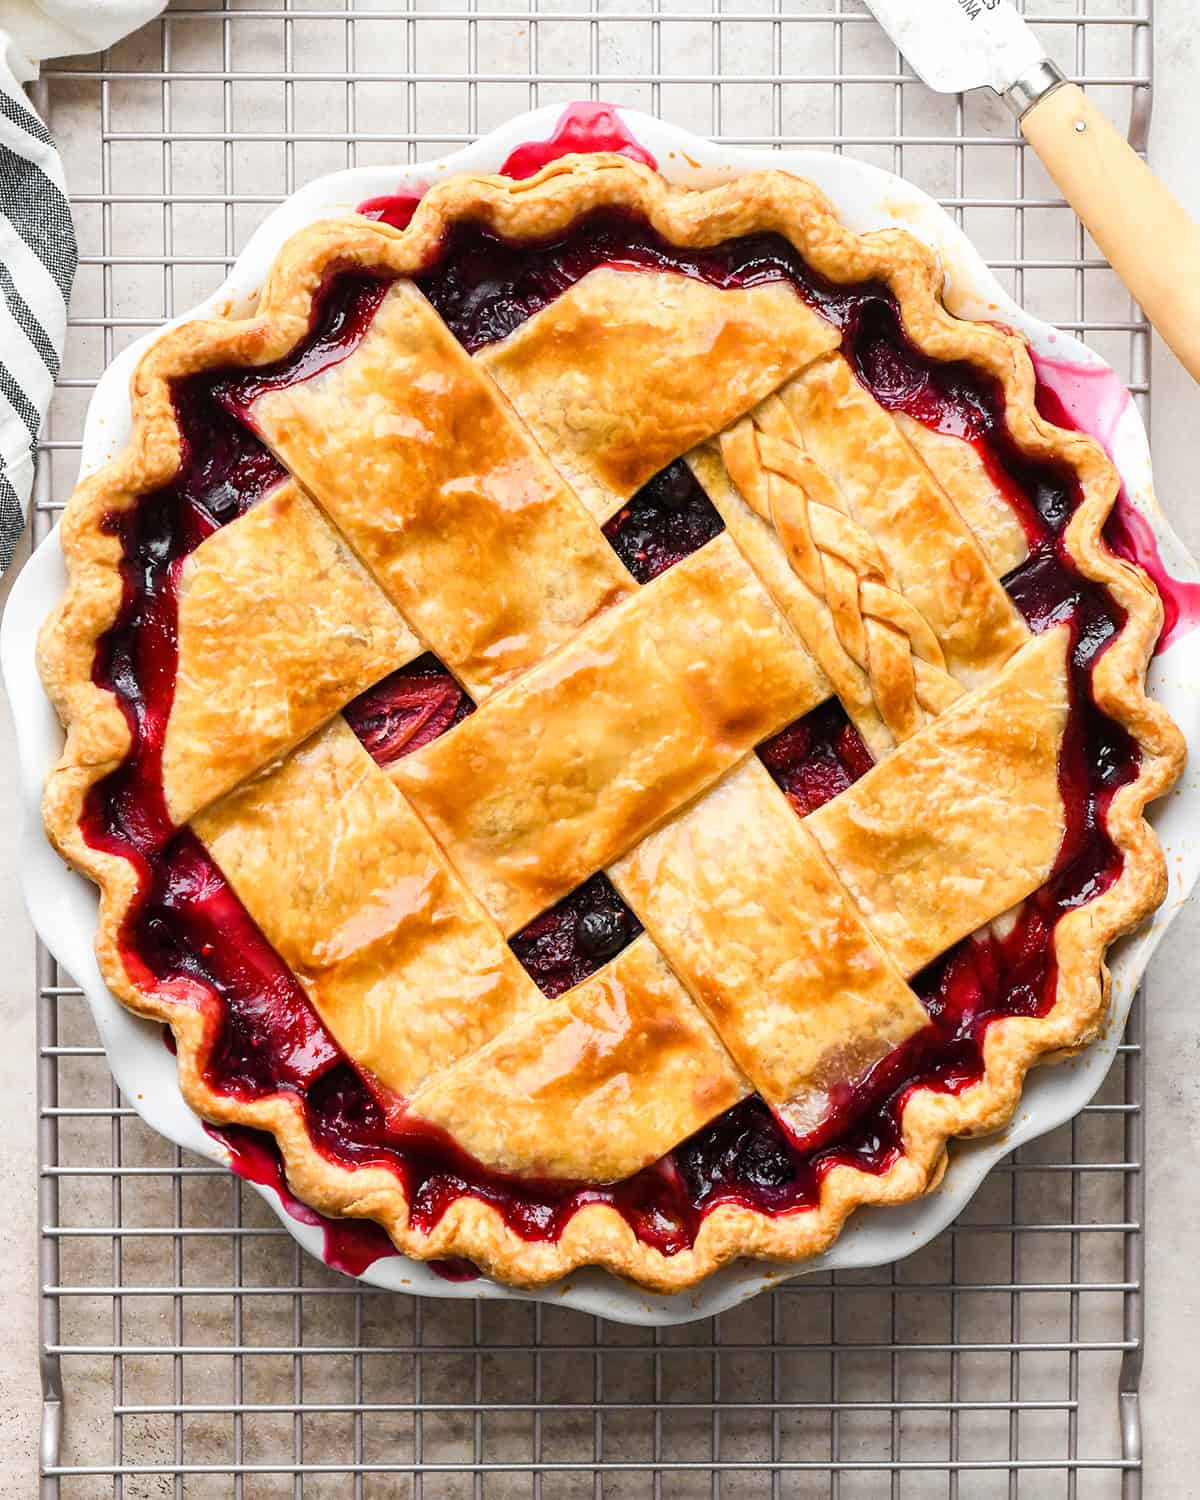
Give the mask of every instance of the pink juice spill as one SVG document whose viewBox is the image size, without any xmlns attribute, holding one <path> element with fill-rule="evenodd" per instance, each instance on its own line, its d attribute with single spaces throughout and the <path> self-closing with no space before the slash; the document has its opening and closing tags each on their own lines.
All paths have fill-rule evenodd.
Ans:
<svg viewBox="0 0 1200 1500">
<path fill-rule="evenodd" d="M 501 174 L 516 179 L 529 178 L 547 164 L 571 153 L 611 152 L 623 155 L 656 170 L 658 161 L 630 134 L 613 105 L 599 102 L 580 101 L 567 105 L 552 133 L 546 140 L 525 143 L 515 148 L 500 168 Z"/>
<path fill-rule="evenodd" d="M 422 191 L 403 189 L 396 193 L 369 198 L 359 204 L 356 211 L 363 216 L 382 222 L 401 230 L 408 226 L 423 195 Z"/>
<path fill-rule="evenodd" d="M 533 175 L 544 166 L 570 153 L 614 152 L 656 169 L 657 161 L 628 131 L 613 106 L 601 102 L 581 101 L 566 106 L 552 134 L 545 140 L 526 142 L 513 149 L 500 169 L 500 173 L 514 179 L 523 179 Z M 370 198 L 357 205 L 358 213 L 402 230 L 409 225 L 423 194 L 423 190 L 403 189 L 395 193 Z"/>
<path fill-rule="evenodd" d="M 1069 419 L 1068 425 L 1095 436 L 1110 453 L 1117 429 L 1132 398 L 1129 392 L 1113 371 L 1105 366 L 1095 367 L 1062 360 L 1031 351 L 1039 383 L 1054 394 Z"/>
<path fill-rule="evenodd" d="M 1061 360 L 1031 351 L 1039 385 L 1038 407 L 1051 422 L 1093 435 L 1112 457 L 1116 433 L 1132 398 L 1120 379 L 1108 367 L 1094 367 Z M 1140 566 L 1154 582 L 1163 601 L 1164 621 L 1155 652 L 1160 654 L 1200 624 L 1200 583 L 1176 579 L 1168 573 L 1149 520 L 1129 502 L 1123 486 L 1105 532 L 1115 552 Z"/>
<path fill-rule="evenodd" d="M 323 1258 L 330 1267 L 349 1275 L 359 1276 L 377 1260 L 398 1253 L 385 1232 L 378 1224 L 365 1220 L 335 1220 L 322 1215 L 293 1196 L 287 1187 L 278 1150 L 270 1137 L 239 1127 L 220 1127 L 204 1123 L 205 1132 L 225 1146 L 230 1155 L 230 1167 L 241 1178 L 275 1190 L 289 1216 L 302 1223 L 322 1227 L 324 1238 Z"/>
<path fill-rule="evenodd" d="M 481 1274 L 471 1262 L 460 1257 L 453 1257 L 440 1260 L 431 1260 L 425 1263 L 442 1279 L 454 1283 L 462 1283 L 479 1279 Z"/>
</svg>

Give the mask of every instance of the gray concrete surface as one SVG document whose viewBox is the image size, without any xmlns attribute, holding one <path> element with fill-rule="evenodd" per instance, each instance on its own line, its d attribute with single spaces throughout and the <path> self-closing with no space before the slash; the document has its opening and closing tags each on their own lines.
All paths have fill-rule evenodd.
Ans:
<svg viewBox="0 0 1200 1500">
<path fill-rule="evenodd" d="M 1153 1500 L 1183 1500 L 1200 1495 L 1200 1429 L 1195 1416 L 1195 1351 L 1200 1342 L 1200 1279 L 1196 1272 L 1200 1222 L 1200 962 L 1200 904 L 1181 914 L 1152 972 L 1148 1018 L 1148 1120 L 1149 1140 L 1148 1335 L 1143 1396 L 1148 1495 Z M 1 836 L 14 827 L 15 801 L 11 777 L 0 779 L 0 1198 L 0 1495 L 31 1495 L 39 1408 L 36 1361 L 36 1265 L 33 1014 L 30 1000 L 33 941 L 18 892 L 11 840 Z M 1157 105 L 1150 156 L 1155 167 L 1200 217 L 1200 178 L 1195 144 L 1200 137 L 1200 32 L 1194 0 L 1158 0 Z M 1197 435 L 1200 418 L 1200 392 L 1160 344 L 1154 355 L 1154 447 L 1159 498 L 1194 551 L 1200 553 Z M 8 707 L 0 709 L 0 765 L 13 761 Z"/>
</svg>

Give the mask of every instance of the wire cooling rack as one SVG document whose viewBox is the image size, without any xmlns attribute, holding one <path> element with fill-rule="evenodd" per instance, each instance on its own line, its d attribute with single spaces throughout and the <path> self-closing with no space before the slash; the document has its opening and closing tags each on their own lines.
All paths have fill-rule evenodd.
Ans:
<svg viewBox="0 0 1200 1500">
<path fill-rule="evenodd" d="M 1143 1097 L 1140 1004 L 1102 1095 L 1074 1121 L 998 1166 L 959 1222 L 920 1253 L 889 1269 L 801 1279 L 713 1320 L 666 1331 L 624 1328 L 555 1306 L 410 1299 L 363 1288 L 305 1257 L 251 1190 L 152 1135 L 113 1086 L 81 993 L 42 950 L 38 970 L 44 1497 L 141 1496 L 726 1497 L 1140 1496 L 1138 1389 L 1142 1337 Z M 345 166 L 417 159 L 466 141 L 529 106 L 592 96 L 640 107 L 727 142 L 828 147 L 899 171 L 941 199 L 1030 311 L 1082 334 L 1124 375 L 1148 416 L 1149 330 L 994 102 L 933 97 L 918 84 L 853 0 L 528 0 L 422 0 L 339 9 L 295 3 L 179 7 L 105 55 L 46 70 L 38 100 L 64 152 L 82 253 L 67 350 L 37 477 L 36 531 L 44 535 L 74 483 L 83 410 L 100 371 L 131 339 L 209 292 L 268 209 L 310 176 Z M 1151 98 L 1152 0 L 1037 0 L 1028 9 L 1055 60 L 1144 145 Z"/>
</svg>

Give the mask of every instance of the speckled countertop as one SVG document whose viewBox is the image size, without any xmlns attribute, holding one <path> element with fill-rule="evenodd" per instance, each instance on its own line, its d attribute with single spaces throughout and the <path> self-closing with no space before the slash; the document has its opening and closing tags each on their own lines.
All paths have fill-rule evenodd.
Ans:
<svg viewBox="0 0 1200 1500">
<path fill-rule="evenodd" d="M 1195 1145 L 1200 1133 L 1200 905 L 1195 902 L 1176 922 L 1150 973 L 1147 1016 L 1148 1239 L 1147 1244 L 1148 1322 L 1142 1404 L 1146 1447 L 1146 1495 L 1179 1500 L 1200 1495 L 1200 1436 L 1194 1412 L 1195 1351 L 1200 1343 L 1200 1280 L 1194 1271 L 1200 1234 L 1200 1174 Z M 40 1400 L 37 1367 L 34 1027 L 31 987 L 34 942 L 19 895 L 10 839 L 0 837 L 0 929 L 5 947 L 0 972 L 0 1178 L 5 1206 L 0 1221 L 0 1496 L 33 1494 Z M 1194 0 L 1158 0 L 1156 28 L 1156 105 L 1150 155 L 1156 169 L 1200 218 L 1200 177 L 1195 143 L 1200 136 L 1200 37 Z M 1159 499 L 1192 550 L 1200 555 L 1200 502 L 1196 445 L 1200 392 L 1157 340 L 1153 366 L 1153 444 Z M 15 827 L 16 810 L 13 778 L 0 778 L 0 831 Z M 8 706 L 0 709 L 0 763 L 13 763 Z"/>
</svg>

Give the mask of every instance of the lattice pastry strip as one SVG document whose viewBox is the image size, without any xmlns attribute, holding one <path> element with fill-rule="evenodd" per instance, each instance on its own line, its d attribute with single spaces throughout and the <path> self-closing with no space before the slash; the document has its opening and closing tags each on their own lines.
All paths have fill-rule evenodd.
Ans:
<svg viewBox="0 0 1200 1500">
<path fill-rule="evenodd" d="M 873 537 L 902 590 L 937 636 L 950 675 L 969 687 L 990 677 L 1028 637 L 1028 631 L 990 566 L 982 548 L 948 496 L 898 428 L 894 419 L 861 384 L 840 352 L 817 361 L 780 389 L 779 395 L 794 423 L 805 451 L 841 494 L 842 509 Z"/>
<path fill-rule="evenodd" d="M 1060 627 L 1030 640 L 991 683 L 959 699 L 947 712 L 805 821 L 840 877 L 854 895 L 870 927 L 902 972 L 911 976 L 958 940 L 1016 904 L 1046 881 L 1062 848 L 1065 822 L 1058 772 L 1070 700 L 1068 670 L 1069 630 Z"/>
<path fill-rule="evenodd" d="M 750 1086 L 649 937 L 643 934 L 596 974 L 535 1015 L 510 1027 L 490 1044 L 431 1082 L 412 1102 L 412 1115 L 447 1131 L 461 1147 L 493 1169 L 516 1175 L 604 1183 L 622 1180 L 663 1157 L 672 1148 L 749 1093 Z"/>
<path fill-rule="evenodd" d="M 168 813 L 179 824 L 275 757 L 294 746 L 369 685 L 421 654 L 422 645 L 325 517 L 289 479 L 244 514 L 208 537 L 183 563 L 178 591 L 177 674 L 161 764 Z"/>
<path fill-rule="evenodd" d="M 786 405 L 774 395 L 720 436 L 720 452 L 731 478 L 753 511 L 776 531 L 792 571 L 811 596 L 826 607 L 806 610 L 811 639 L 820 643 L 833 683 L 855 687 L 864 676 L 880 718 L 898 744 L 951 704 L 963 689 L 949 673 L 939 640 L 919 610 L 903 594 L 892 567 L 869 532 L 849 514 L 839 488 L 802 447 L 801 435 Z"/>
<path fill-rule="evenodd" d="M 261 395 L 248 406 L 249 420 L 330 517 L 422 638 L 479 701 L 521 673 L 635 587 L 599 530 L 475 361 L 469 357 L 413 284 L 400 279 L 387 291 L 360 342 L 347 357 L 303 381 Z"/>
<path fill-rule="evenodd" d="M 835 1102 L 880 1058 L 927 1023 L 925 1009 L 871 933 L 820 848 L 755 756 L 749 758 L 702 798 L 643 841 L 611 869 L 612 880 L 644 922 L 754 1086 L 798 1141 L 818 1130 Z"/>
<path fill-rule="evenodd" d="M 195 819 L 193 827 L 267 938 L 304 986 L 321 1016 L 343 1049 L 401 1099 L 410 1098 L 429 1077 L 481 1046 L 513 1022 L 538 1011 L 547 1003 L 492 922 L 453 870 L 411 807 L 339 717 L 276 768 L 243 786 Z"/>
<path fill-rule="evenodd" d="M 969 526 L 993 573 L 1002 578 L 1025 561 L 1029 551 L 1028 539 L 1010 495 L 1001 490 L 979 450 L 965 437 L 933 428 L 901 411 L 892 415 L 900 432 L 911 444 Z"/>
<path fill-rule="evenodd" d="M 953 702 L 966 685 L 986 679 L 1029 635 L 993 575 L 1025 554 L 1024 532 L 1009 506 L 963 441 L 938 434 L 917 453 L 910 420 L 903 429 L 855 380 L 845 360 L 837 355 L 817 362 L 720 435 L 716 447 L 720 460 L 701 449 L 690 460 L 728 526 L 816 657 L 877 759 Z M 941 484 L 943 474 L 964 506 L 959 510 Z M 805 422 L 824 461 L 819 462 L 805 440 Z M 860 483 L 856 465 L 861 462 L 869 477 Z"/>
<path fill-rule="evenodd" d="M 592 271 L 504 340 L 484 348 L 475 358 L 489 371 L 597 519 L 603 521 L 667 464 L 721 429 L 815 359 L 838 346 L 841 333 L 783 282 L 720 289 L 678 272 L 623 271 L 606 266 Z"/>
</svg>

